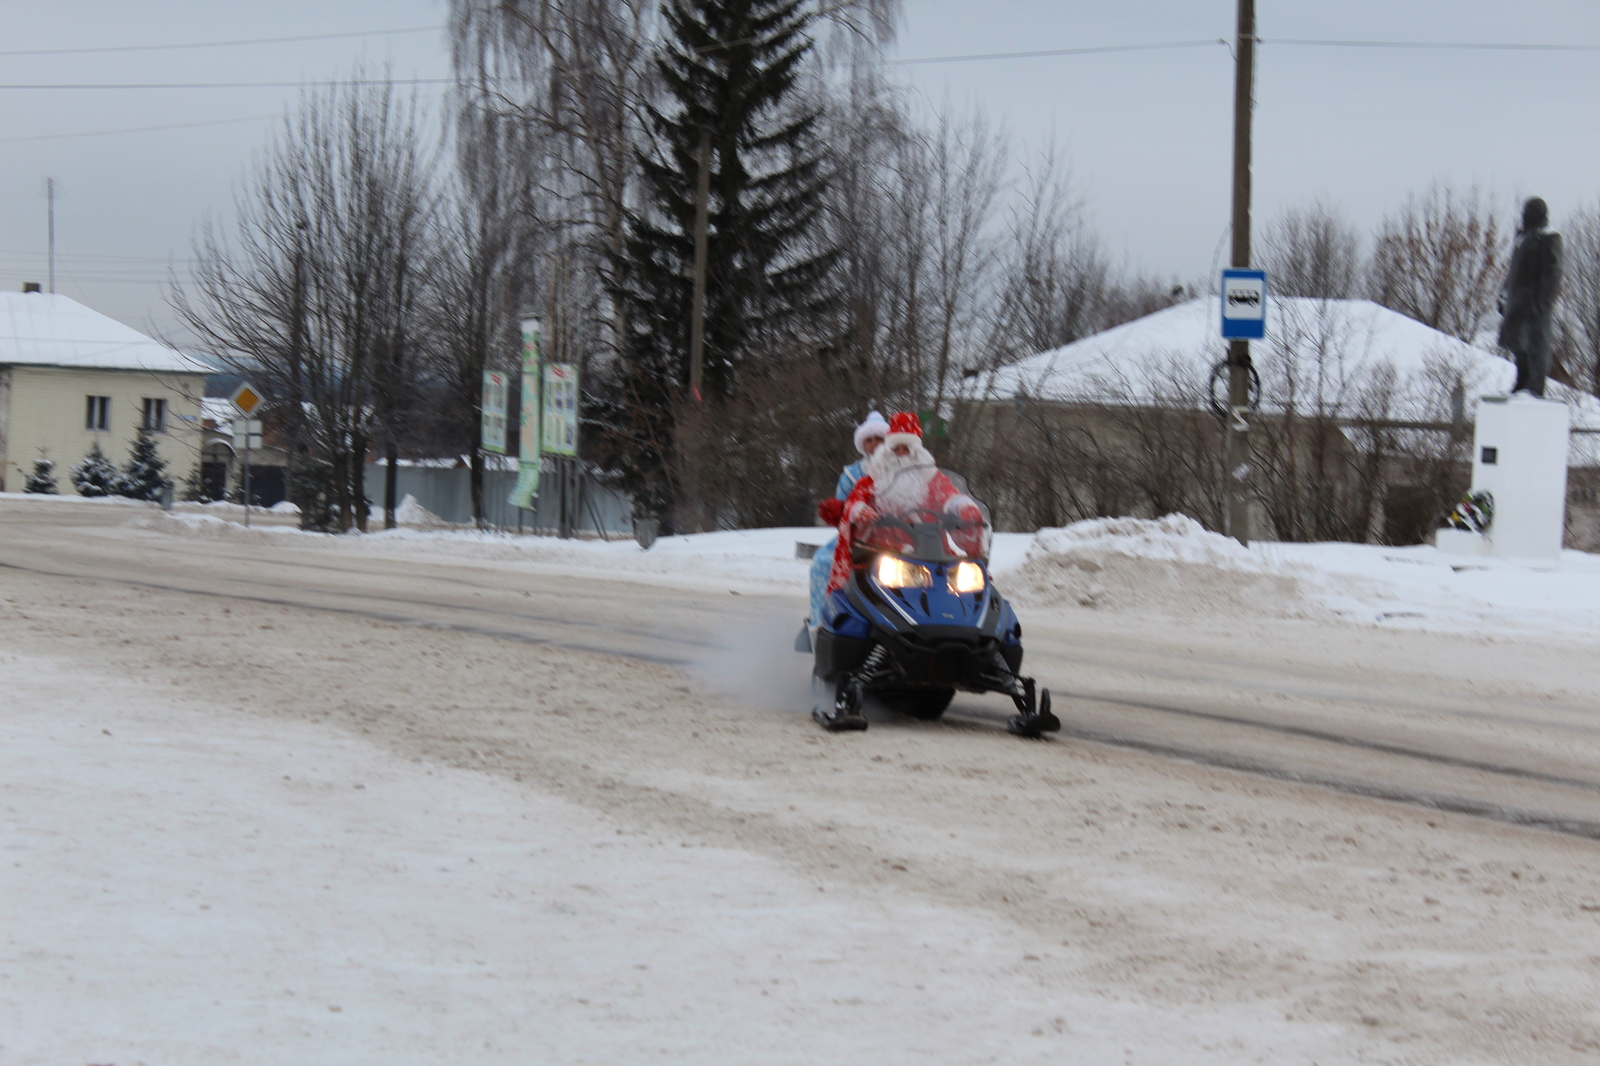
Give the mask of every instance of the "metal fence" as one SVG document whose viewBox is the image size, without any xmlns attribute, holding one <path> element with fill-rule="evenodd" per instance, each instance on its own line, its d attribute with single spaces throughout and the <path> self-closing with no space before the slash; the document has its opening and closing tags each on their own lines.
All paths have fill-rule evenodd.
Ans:
<svg viewBox="0 0 1600 1066">
<path fill-rule="evenodd" d="M 398 502 L 410 494 L 425 509 L 450 524 L 471 525 L 470 470 L 464 467 L 451 468 L 399 465 L 396 470 L 396 497 Z M 541 472 L 541 484 L 550 488 L 535 499 L 533 508 L 519 509 L 506 502 L 517 480 L 516 471 L 484 470 L 485 520 L 497 529 L 554 534 L 560 521 L 555 471 L 547 468 Z M 599 484 L 586 474 L 580 477 L 575 529 L 579 535 L 598 533 L 605 536 L 632 536 L 631 501 L 625 496 Z M 384 496 L 385 465 L 367 464 L 364 475 L 365 493 L 375 506 L 381 507 Z"/>
</svg>

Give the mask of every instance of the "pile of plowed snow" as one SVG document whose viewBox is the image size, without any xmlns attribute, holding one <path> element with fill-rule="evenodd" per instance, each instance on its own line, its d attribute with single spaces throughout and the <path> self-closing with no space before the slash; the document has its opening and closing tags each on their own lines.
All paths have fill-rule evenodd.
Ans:
<svg viewBox="0 0 1600 1066">
<path fill-rule="evenodd" d="M 396 508 L 395 518 L 397 523 L 403 526 L 436 529 L 450 528 L 450 524 L 426 508 L 411 494 L 406 494 Z M 373 509 L 380 524 L 384 516 L 382 507 Z"/>
<path fill-rule="evenodd" d="M 279 543 L 283 533 L 298 533 L 298 527 L 281 524 L 263 524 L 264 508 L 257 511 L 256 526 L 248 528 L 242 524 L 242 519 L 232 519 L 212 514 L 198 514 L 190 512 L 167 512 L 156 509 L 123 523 L 123 528 L 142 531 L 204 539 L 262 543 Z"/>
<path fill-rule="evenodd" d="M 1003 576 L 1005 590 L 1021 603 L 1151 611 L 1176 614 L 1245 612 L 1254 615 L 1301 617 L 1321 613 L 1304 595 L 1299 579 L 1283 567 L 1273 566 L 1232 539 L 1212 532 L 1185 516 L 1176 514 L 1153 520 L 1124 518 L 1090 520 L 1037 533 L 1022 564 Z"/>
</svg>

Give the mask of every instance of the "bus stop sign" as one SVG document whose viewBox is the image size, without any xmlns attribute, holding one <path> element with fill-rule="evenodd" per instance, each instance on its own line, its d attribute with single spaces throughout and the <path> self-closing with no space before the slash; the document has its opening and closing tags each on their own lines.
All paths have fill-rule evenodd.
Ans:
<svg viewBox="0 0 1600 1066">
<path fill-rule="evenodd" d="M 1228 269 L 1223 272 L 1221 289 L 1222 297 L 1221 335 L 1225 339 L 1263 339 L 1265 334 L 1265 315 L 1267 295 L 1265 271 L 1249 269 Z"/>
</svg>

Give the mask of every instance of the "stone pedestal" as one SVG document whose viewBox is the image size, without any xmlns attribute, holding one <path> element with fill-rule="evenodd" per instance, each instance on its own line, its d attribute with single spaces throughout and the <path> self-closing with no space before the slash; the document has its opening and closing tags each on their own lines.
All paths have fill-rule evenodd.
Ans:
<svg viewBox="0 0 1600 1066">
<path fill-rule="evenodd" d="M 1466 530 L 1444 527 L 1437 530 L 1435 544 L 1439 550 L 1453 555 L 1468 556 L 1490 556 L 1492 547 L 1487 537 L 1478 533 Z"/>
<path fill-rule="evenodd" d="M 1570 413 L 1564 403 L 1518 394 L 1508 397 L 1483 397 L 1479 405 L 1475 432 L 1472 477 L 1472 492 L 1488 491 L 1494 498 L 1493 520 L 1487 536 L 1478 540 L 1479 554 L 1549 566 L 1559 565 L 1564 526 Z M 1462 537 L 1439 539 L 1439 548 L 1468 554 Z"/>
</svg>

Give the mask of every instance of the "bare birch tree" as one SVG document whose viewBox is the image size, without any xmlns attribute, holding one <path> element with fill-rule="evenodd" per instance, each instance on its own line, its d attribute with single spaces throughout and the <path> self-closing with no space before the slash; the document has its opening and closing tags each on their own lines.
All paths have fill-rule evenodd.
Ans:
<svg viewBox="0 0 1600 1066">
<path fill-rule="evenodd" d="M 1507 242 L 1497 221 L 1493 203 L 1474 189 L 1462 194 L 1446 184 L 1436 183 L 1423 196 L 1413 194 L 1400 209 L 1383 220 L 1377 231 L 1367 290 L 1374 301 L 1470 343 L 1493 308 L 1505 266 Z"/>
<path fill-rule="evenodd" d="M 457 165 L 437 217 L 435 266 L 428 291 L 432 373 L 441 385 L 441 401 L 433 416 L 438 438 L 469 457 L 469 487 L 474 523 L 484 521 L 484 455 L 481 447 L 482 383 L 485 369 L 516 373 L 518 311 L 532 302 L 533 266 L 539 229 L 532 198 L 537 163 L 523 125 L 479 106 L 482 97 L 462 94 L 452 129 Z"/>
<path fill-rule="evenodd" d="M 1561 303 L 1557 319 L 1557 337 L 1560 359 L 1577 386 L 1600 396 L 1600 202 L 1578 209 L 1566 222 L 1563 235 L 1565 254 Z"/>
<path fill-rule="evenodd" d="M 1307 206 L 1286 210 L 1267 226 L 1261 240 L 1260 260 L 1267 273 L 1274 294 L 1288 296 L 1346 299 L 1358 295 L 1361 281 L 1360 237 L 1354 227 L 1339 210 L 1320 200 Z"/>
<path fill-rule="evenodd" d="M 211 353 L 266 389 L 278 431 L 301 459 L 301 474 L 326 484 L 329 498 L 306 510 L 307 518 L 328 505 L 339 529 L 365 528 L 368 512 L 363 481 L 367 451 L 376 442 L 393 454 L 413 412 L 406 407 L 420 334 L 418 294 L 426 269 L 423 239 L 431 205 L 428 166 L 419 149 L 420 112 L 414 103 L 399 99 L 388 82 L 370 83 L 358 72 L 350 84 L 307 94 L 253 167 L 236 201 L 236 230 L 231 238 L 215 220 L 205 221 L 195 241 L 195 267 L 188 283 L 175 278 L 171 300 L 177 315 Z M 326 477 L 315 473 L 314 464 L 326 464 Z"/>
<path fill-rule="evenodd" d="M 992 350 L 994 360 L 1009 361 L 1064 345 L 1103 328 L 1108 308 L 1108 294 L 1115 281 L 1099 237 L 1088 227 L 1083 200 L 1073 188 L 1071 174 L 1052 144 L 1042 151 L 1026 171 L 1025 184 L 1009 206 L 995 301 Z"/>
</svg>

